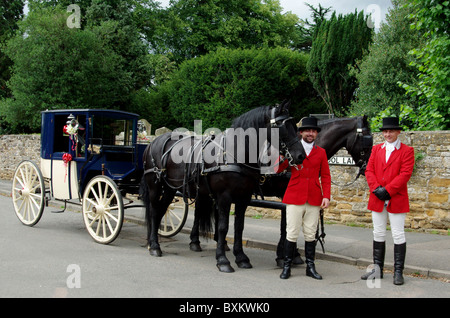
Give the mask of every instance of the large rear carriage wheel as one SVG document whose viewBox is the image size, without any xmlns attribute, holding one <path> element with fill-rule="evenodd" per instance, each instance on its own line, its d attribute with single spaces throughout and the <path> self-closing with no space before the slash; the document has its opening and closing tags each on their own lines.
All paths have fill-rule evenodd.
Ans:
<svg viewBox="0 0 450 318">
<path fill-rule="evenodd" d="M 33 226 L 38 223 L 43 213 L 45 205 L 45 186 L 43 177 L 41 171 L 35 163 L 31 161 L 26 160 L 21 162 L 15 170 L 12 186 L 12 199 L 16 215 L 22 223 L 28 226 Z"/>
<path fill-rule="evenodd" d="M 82 211 L 85 224 L 88 232 L 95 241 L 102 244 L 108 244 L 115 240 L 119 234 L 123 223 L 124 213 L 124 209 L 122 196 L 117 186 L 113 180 L 104 176 L 97 176 L 90 180 L 85 189 L 82 201 Z"/>
</svg>

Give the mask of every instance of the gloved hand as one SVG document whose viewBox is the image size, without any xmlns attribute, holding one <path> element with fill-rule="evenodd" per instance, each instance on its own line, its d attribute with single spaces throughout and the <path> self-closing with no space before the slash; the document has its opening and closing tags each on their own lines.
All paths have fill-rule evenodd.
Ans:
<svg viewBox="0 0 450 318">
<path fill-rule="evenodd" d="M 377 197 L 379 199 L 383 201 L 390 200 L 391 198 L 390 194 L 388 192 L 384 187 L 380 186 L 373 191 L 373 192 Z"/>
</svg>

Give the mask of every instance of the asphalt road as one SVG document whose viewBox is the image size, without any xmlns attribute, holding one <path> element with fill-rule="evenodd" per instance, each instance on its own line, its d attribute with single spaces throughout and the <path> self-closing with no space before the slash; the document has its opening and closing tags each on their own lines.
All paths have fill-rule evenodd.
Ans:
<svg viewBox="0 0 450 318">
<path fill-rule="evenodd" d="M 170 239 L 164 239 L 162 245 L 164 256 L 159 258 L 150 256 L 145 246 L 146 230 L 144 226 L 126 222 L 119 236 L 111 245 L 102 245 L 94 242 L 84 227 L 81 213 L 70 211 L 60 214 L 51 213 L 56 207 L 47 207 L 40 222 L 33 227 L 23 226 L 15 215 L 10 197 L 0 195 L 0 256 L 0 297 L 16 298 L 29 297 L 49 298 L 53 297 L 82 298 L 112 297 L 149 298 L 183 298 L 194 299 L 199 304 L 213 298 L 319 298 L 323 297 L 364 298 L 378 297 L 389 298 L 429 297 L 446 298 L 450 297 L 450 284 L 436 279 L 427 279 L 409 276 L 404 286 L 392 285 L 392 274 L 387 273 L 383 280 L 367 282 L 358 278 L 365 269 L 350 265 L 324 260 L 316 260 L 316 269 L 325 277 L 321 282 L 305 276 L 305 265 L 294 268 L 290 280 L 279 280 L 280 269 L 275 266 L 273 251 L 251 248 L 245 249 L 253 265 L 253 269 L 240 269 L 234 266 L 236 271 L 232 274 L 220 273 L 215 267 L 215 242 L 202 240 L 204 251 L 199 253 L 191 252 L 188 247 L 188 234 L 180 233 Z M 172 310 L 180 310 L 182 305 L 177 304 Z M 229 252 L 229 259 L 234 264 L 233 256 Z M 221 307 L 215 310 L 225 310 Z"/>
</svg>

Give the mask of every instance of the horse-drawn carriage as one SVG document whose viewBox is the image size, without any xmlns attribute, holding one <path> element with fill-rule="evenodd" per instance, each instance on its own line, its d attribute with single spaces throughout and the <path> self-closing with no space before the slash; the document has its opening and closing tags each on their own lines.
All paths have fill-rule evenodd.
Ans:
<svg viewBox="0 0 450 318">
<path fill-rule="evenodd" d="M 259 107 L 235 119 L 232 128 L 255 132 L 255 140 L 243 142 L 244 161 L 229 164 L 229 152 L 237 154 L 236 150 L 225 146 L 229 142 L 222 134 L 212 137 L 187 136 L 173 139 L 171 133 L 160 136 L 149 145 L 138 143 L 138 115 L 121 111 L 103 110 L 63 110 L 42 112 L 42 120 L 40 168 L 32 161 L 24 161 L 19 164 L 13 177 L 12 196 L 15 210 L 20 222 L 31 227 L 38 222 L 50 198 L 81 205 L 84 222 L 89 233 L 96 242 L 107 244 L 116 239 L 121 229 L 124 217 L 124 209 L 137 206 L 125 194 L 137 195 L 143 188 L 147 193 L 142 193 L 145 202 L 148 225 L 148 245 L 151 255 L 162 256 L 157 236 L 172 236 L 179 232 L 184 225 L 188 211 L 188 198 L 194 199 L 195 205 L 194 223 L 191 236 L 192 244 L 199 246 L 199 227 L 208 225 L 207 218 L 216 213 L 215 233 L 218 241 L 216 256 L 219 270 L 227 272 L 234 271 L 225 255 L 226 236 L 231 202 L 235 204 L 235 235 L 233 252 L 239 267 L 250 268 L 251 264 L 242 249 L 242 236 L 245 210 L 249 205 L 282 208 L 283 204 L 251 199 L 255 193 L 270 196 L 282 196 L 289 180 L 286 176 L 267 178 L 272 181 L 261 184 L 260 160 L 249 162 L 247 156 L 253 144 L 274 147 L 288 159 L 292 168 L 300 169 L 305 155 L 303 148 L 298 141 L 295 123 L 289 113 L 287 102 L 275 107 Z M 372 138 L 366 117 L 330 120 L 322 123 L 322 130 L 316 142 L 326 150 L 329 159 L 341 148 L 345 147 L 359 167 L 363 168 L 369 157 L 372 144 Z M 222 162 L 215 161 L 207 162 L 202 155 L 208 147 L 213 150 L 210 157 L 221 158 Z M 173 156 L 174 149 L 186 149 L 182 162 Z M 179 202 L 182 195 L 181 209 L 171 209 L 174 200 Z M 201 158 L 193 164 L 187 158 L 193 159 L 198 153 Z M 284 238 L 281 232 L 280 247 Z M 269 132 L 263 133 L 265 127 Z"/>
<path fill-rule="evenodd" d="M 124 209 L 137 206 L 134 202 L 139 192 L 139 186 L 143 173 L 142 155 L 148 143 L 140 143 L 138 139 L 138 115 L 122 111 L 90 109 L 81 109 L 77 110 L 54 110 L 42 112 L 40 164 L 27 160 L 21 162 L 15 170 L 12 185 L 12 196 L 15 213 L 24 225 L 33 226 L 39 221 L 51 197 L 64 202 L 64 211 L 68 202 L 80 205 L 85 225 L 92 238 L 99 243 L 108 244 L 115 240 L 119 234 L 124 220 Z M 182 205 L 180 209 L 169 209 L 160 230 L 160 235 L 167 236 L 175 235 L 183 227 L 187 213 L 187 206 Z"/>
</svg>

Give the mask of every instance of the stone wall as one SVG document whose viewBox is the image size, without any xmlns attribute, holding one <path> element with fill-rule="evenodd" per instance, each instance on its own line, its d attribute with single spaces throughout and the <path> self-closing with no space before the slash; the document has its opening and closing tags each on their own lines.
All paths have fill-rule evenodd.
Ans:
<svg viewBox="0 0 450 318">
<path fill-rule="evenodd" d="M 408 184 L 411 210 L 406 219 L 406 227 L 428 231 L 435 230 L 446 233 L 450 227 L 449 192 L 450 182 L 450 131 L 433 131 L 431 132 L 404 132 L 400 135 L 401 141 L 415 148 L 416 166 L 412 177 Z M 371 225 L 371 213 L 367 210 L 368 188 L 364 175 L 353 182 L 358 171 L 356 167 L 342 166 L 330 166 L 333 184 L 330 208 L 325 210 L 325 217 L 327 221 L 345 224 L 366 225 Z M 19 162 L 25 159 L 33 160 L 39 164 L 40 142 L 40 135 L 2 135 L 0 139 L 0 179 L 11 179 L 15 169 Z M 255 208 L 249 208 L 248 214 L 255 217 L 280 217 L 280 212 L 276 210 Z M 374 143 L 382 142 L 381 133 L 374 133 Z M 340 154 L 346 155 L 346 150 L 341 150 Z"/>
<path fill-rule="evenodd" d="M 447 234 L 450 227 L 449 191 L 450 183 L 450 131 L 433 131 L 431 132 L 402 132 L 400 138 L 402 142 L 415 148 L 416 163 L 414 172 L 408 184 L 408 188 L 410 199 L 410 211 L 407 215 L 405 226 L 407 228 L 431 232 L 435 231 Z M 369 191 L 364 175 L 354 181 L 358 171 L 356 167 L 330 165 L 332 180 L 331 199 L 330 208 L 325 210 L 325 220 L 331 222 L 355 225 L 371 225 L 371 212 L 367 210 Z M 250 208 L 249 214 L 255 217 L 280 217 L 279 211 L 270 209 Z M 381 133 L 374 133 L 374 144 L 384 142 Z M 345 149 L 340 151 L 337 155 L 347 155 Z M 275 200 L 277 198 L 265 198 Z"/>
<path fill-rule="evenodd" d="M 408 191 L 410 199 L 410 211 L 407 215 L 405 228 L 428 230 L 434 229 L 446 233 L 450 227 L 449 193 L 450 181 L 450 131 L 441 131 L 439 132 L 403 132 L 400 136 L 402 142 L 414 147 L 416 160 L 414 172 L 408 184 Z M 371 223 L 371 213 L 366 209 L 369 195 L 369 191 L 365 177 L 361 177 L 351 186 L 332 186 L 332 200 L 330 208 L 325 212 L 328 220 L 343 223 L 349 223 L 360 224 Z M 340 184 L 351 181 L 348 176 L 356 174 L 357 169 L 345 167 L 331 166 L 332 180 Z M 374 133 L 374 143 L 381 143 L 383 139 L 381 133 Z M 349 169 L 354 171 L 349 173 Z"/>
<path fill-rule="evenodd" d="M 34 134 L 32 135 L 0 135 L 0 179 L 7 180 L 12 179 L 13 175 L 18 164 L 23 160 L 32 160 L 39 164 L 40 158 L 40 134 Z"/>
</svg>

